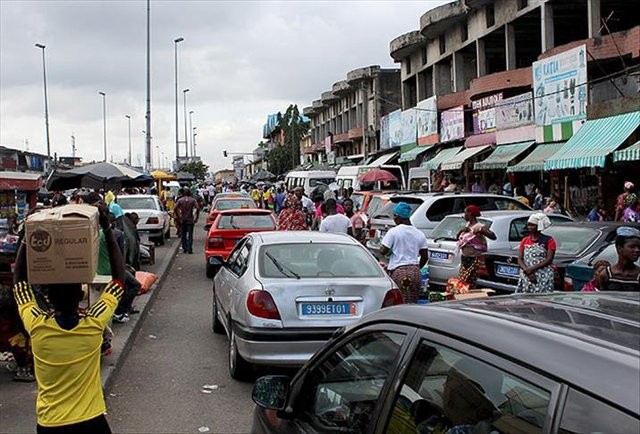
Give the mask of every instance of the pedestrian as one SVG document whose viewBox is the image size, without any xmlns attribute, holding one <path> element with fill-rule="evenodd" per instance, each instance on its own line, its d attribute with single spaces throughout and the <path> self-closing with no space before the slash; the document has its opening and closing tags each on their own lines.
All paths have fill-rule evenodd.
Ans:
<svg viewBox="0 0 640 434">
<path fill-rule="evenodd" d="M 547 205 L 544 209 L 544 213 L 549 214 L 554 214 L 561 213 L 560 207 L 559 206 L 555 200 L 549 199 L 549 201 Z"/>
<path fill-rule="evenodd" d="M 182 197 L 176 202 L 175 209 L 177 218 L 180 222 L 182 247 L 183 253 L 193 254 L 193 234 L 194 226 L 198 220 L 200 208 L 198 203 L 191 195 L 191 189 L 185 188 Z"/>
<path fill-rule="evenodd" d="M 314 213 L 316 208 L 313 201 L 303 194 L 303 189 L 301 186 L 297 186 L 294 190 L 294 194 L 301 202 L 303 211 L 307 212 L 308 213 Z"/>
<path fill-rule="evenodd" d="M 36 402 L 37 422 L 37 433 L 77 432 L 82 433 L 111 433 L 105 414 L 106 410 L 100 376 L 100 349 L 104 331 L 123 293 L 122 283 L 125 275 L 124 261 L 109 223 L 106 206 L 100 205 L 100 228 L 105 232 L 112 272 L 112 279 L 106 286 L 98 301 L 84 314 L 79 313 L 78 306 L 84 295 L 81 284 L 48 284 L 49 301 L 53 306 L 53 313 L 49 314 L 41 309 L 35 301 L 33 290 L 27 278 L 26 249 L 24 243 L 19 246 L 16 260 L 14 278 L 14 295 L 25 329 L 30 334 L 34 357 L 38 394 Z"/>
<path fill-rule="evenodd" d="M 488 189 L 488 192 L 492 194 L 501 194 L 501 189 L 499 185 L 499 181 L 496 179 L 494 179 L 494 180 Z"/>
<path fill-rule="evenodd" d="M 625 201 L 625 207 L 623 214 L 623 221 L 627 223 L 632 222 L 640 222 L 640 203 L 638 198 L 635 193 L 631 193 L 626 196 Z"/>
<path fill-rule="evenodd" d="M 513 196 L 513 189 L 512 184 L 509 178 L 505 176 L 504 183 L 502 189 L 502 194 L 506 196 Z"/>
<path fill-rule="evenodd" d="M 358 213 L 354 212 L 354 204 L 352 198 L 345 198 L 343 204 L 345 214 L 344 215 L 350 219 L 352 227 L 353 237 L 363 244 L 367 243 L 366 242 L 366 237 L 367 233 L 366 228 L 366 224 L 362 215 L 362 213 Z"/>
<path fill-rule="evenodd" d="M 596 203 L 589 213 L 587 217 L 587 221 L 602 221 L 606 220 L 606 213 L 604 200 L 601 196 L 596 199 Z"/>
<path fill-rule="evenodd" d="M 544 197 L 540 188 L 536 186 L 535 191 L 535 193 L 533 201 L 533 206 L 532 206 L 534 210 L 542 210 L 544 206 Z"/>
<path fill-rule="evenodd" d="M 617 197 L 615 207 L 614 221 L 622 221 L 625 208 L 627 207 L 625 201 L 628 195 L 634 193 L 635 189 L 634 183 L 628 181 L 624 183 L 624 192 Z"/>
<path fill-rule="evenodd" d="M 277 231 L 296 230 L 307 230 L 308 228 L 306 220 L 306 214 L 302 209 L 301 201 L 294 195 L 289 194 L 284 202 L 284 207 L 278 215 L 277 226 Z"/>
<path fill-rule="evenodd" d="M 474 193 L 485 193 L 486 191 L 485 187 L 484 186 L 481 181 L 481 179 L 479 175 L 475 175 L 474 180 L 475 180 L 471 188 L 471 192 Z"/>
<path fill-rule="evenodd" d="M 594 263 L 593 268 L 593 277 L 590 281 L 583 285 L 581 289 L 582 292 L 589 292 L 600 291 L 602 287 L 603 272 L 611 265 L 609 261 L 603 260 L 599 260 Z"/>
<path fill-rule="evenodd" d="M 556 242 L 552 237 L 541 233 L 551 225 L 551 223 L 547 215 L 543 213 L 535 213 L 530 216 L 527 222 L 527 229 L 529 234 L 523 238 L 520 244 L 518 260 L 518 264 L 521 270 L 519 279 L 515 293 L 537 293 L 552 292 L 554 289 L 554 272 L 552 265 L 556 249 Z"/>
<path fill-rule="evenodd" d="M 600 275 L 600 290 L 617 291 L 640 291 L 640 268 L 635 264 L 640 257 L 640 230 L 634 227 L 620 226 L 616 232 L 615 245 L 618 257 L 618 261 L 613 265 L 607 267 Z"/>
<path fill-rule="evenodd" d="M 513 190 L 513 195 L 515 199 L 528 206 L 530 205 L 529 199 L 521 194 L 521 187 L 515 187 Z"/>
<path fill-rule="evenodd" d="M 282 186 L 278 186 L 277 192 L 275 196 L 275 214 L 279 214 L 284 207 L 284 202 L 286 198 L 286 195 Z"/>
<path fill-rule="evenodd" d="M 420 269 L 427 263 L 427 240 L 423 232 L 411 225 L 410 217 L 412 212 L 411 206 L 405 202 L 400 202 L 393 208 L 395 227 L 391 228 L 383 238 L 379 252 L 384 256 L 389 255 L 389 260 L 387 268 L 392 278 L 402 292 L 405 303 L 416 303 L 421 286 L 421 274 Z"/>
<path fill-rule="evenodd" d="M 319 227 L 319 232 L 345 233 L 353 237 L 353 232 L 351 220 L 343 214 L 337 214 L 337 204 L 336 199 L 328 199 L 325 203 L 325 207 L 327 215 L 323 219 Z"/>
<path fill-rule="evenodd" d="M 465 226 L 459 232 L 457 238 L 457 247 L 460 251 L 461 255 L 461 261 L 459 269 L 459 279 L 469 284 L 469 288 L 474 288 L 478 277 L 478 271 L 480 267 L 480 261 L 479 257 L 487 251 L 487 239 L 496 240 L 496 234 L 476 219 L 481 216 L 480 208 L 473 204 L 468 206 L 464 210 L 464 218 L 467 222 Z"/>
</svg>

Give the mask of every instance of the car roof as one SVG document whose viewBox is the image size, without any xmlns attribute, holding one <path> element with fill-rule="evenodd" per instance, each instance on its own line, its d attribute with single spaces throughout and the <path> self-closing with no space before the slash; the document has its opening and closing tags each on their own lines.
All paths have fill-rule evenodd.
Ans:
<svg viewBox="0 0 640 434">
<path fill-rule="evenodd" d="M 148 194 L 122 194 L 124 195 L 119 195 L 117 196 L 117 200 L 129 198 L 140 198 L 157 197 L 156 195 Z"/>
<path fill-rule="evenodd" d="M 518 361 L 534 370 L 541 370 L 558 381 L 567 383 L 588 393 L 593 393 L 636 413 L 640 413 L 640 376 L 638 370 L 640 359 L 640 293 L 603 292 L 573 293 L 549 293 L 503 296 L 464 301 L 441 302 L 423 306 L 409 304 L 382 309 L 364 317 L 354 328 L 382 321 L 407 324 L 441 333 L 499 354 L 504 358 Z"/>
<path fill-rule="evenodd" d="M 257 208 L 243 208 L 239 209 L 222 210 L 217 213 L 221 216 L 228 215 L 246 214 L 250 214 L 257 215 L 255 214 L 268 215 L 273 214 L 273 212 L 269 210 Z"/>
<path fill-rule="evenodd" d="M 236 201 L 240 200 L 247 201 L 254 201 L 251 197 L 243 195 L 238 195 L 236 196 L 230 196 L 222 197 L 214 199 L 214 201 Z"/>
<path fill-rule="evenodd" d="M 264 232 L 250 234 L 255 238 L 259 238 L 262 244 L 269 244 L 287 242 L 285 243 L 312 242 L 333 242 L 360 245 L 354 238 L 342 233 L 333 233 L 313 231 L 266 231 Z"/>
<path fill-rule="evenodd" d="M 496 219 L 505 218 L 507 219 L 512 218 L 527 217 L 533 214 L 541 212 L 534 210 L 488 210 L 486 211 L 481 211 L 481 215 L 477 218 L 489 218 Z M 464 213 L 457 213 L 448 215 L 443 219 L 464 217 Z M 569 219 L 569 217 L 564 215 L 558 214 Z M 567 220 L 567 222 L 571 222 L 571 220 Z"/>
</svg>

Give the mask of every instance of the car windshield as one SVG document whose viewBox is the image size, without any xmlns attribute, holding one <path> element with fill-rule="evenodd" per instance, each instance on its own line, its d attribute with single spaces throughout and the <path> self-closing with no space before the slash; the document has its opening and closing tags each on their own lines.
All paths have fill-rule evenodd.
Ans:
<svg viewBox="0 0 640 434">
<path fill-rule="evenodd" d="M 221 216 L 218 221 L 217 228 L 220 229 L 275 229 L 275 223 L 272 217 L 267 214 L 248 214 L 244 213 L 242 214 L 226 214 Z"/>
<path fill-rule="evenodd" d="M 460 231 L 467 223 L 462 215 L 457 217 L 447 217 L 433 229 L 429 238 L 436 240 L 457 240 L 457 236 Z M 492 221 L 480 218 L 477 220 L 488 228 L 491 228 Z"/>
<path fill-rule="evenodd" d="M 600 232 L 596 229 L 588 227 L 574 227 L 562 225 L 553 225 L 545 230 L 544 234 L 554 237 L 557 247 L 556 253 L 566 255 L 576 255 L 582 252 L 590 246 L 598 237 Z"/>
<path fill-rule="evenodd" d="M 220 200 L 215 203 L 214 209 L 219 210 L 244 209 L 245 208 L 255 208 L 253 201 L 250 199 L 238 199 L 236 200 Z"/>
<path fill-rule="evenodd" d="M 362 210 L 365 195 L 353 193 L 350 197 L 350 198 L 353 202 L 354 206 L 354 210 Z"/>
<path fill-rule="evenodd" d="M 316 187 L 319 185 L 324 185 L 328 186 L 329 185 L 335 181 L 335 178 L 310 178 L 309 181 L 309 186 L 312 188 Z"/>
<path fill-rule="evenodd" d="M 393 219 L 393 210 L 396 205 L 401 201 L 403 201 L 408 204 L 411 208 L 411 215 L 421 205 L 422 201 L 416 202 L 418 201 L 406 201 L 402 199 L 395 200 L 386 204 L 372 216 L 373 218 L 388 219 Z"/>
<path fill-rule="evenodd" d="M 380 267 L 364 248 L 358 245 L 334 243 L 288 243 L 262 246 L 259 253 L 260 276 L 271 278 L 289 278 L 293 275 L 303 278 L 324 278 L 328 277 L 357 278 L 382 277 L 382 271 Z"/>
<path fill-rule="evenodd" d="M 156 210 L 157 208 L 156 203 L 153 197 L 128 197 L 122 196 L 117 199 L 117 203 L 121 206 L 122 209 L 126 210 L 147 209 L 151 209 Z"/>
</svg>

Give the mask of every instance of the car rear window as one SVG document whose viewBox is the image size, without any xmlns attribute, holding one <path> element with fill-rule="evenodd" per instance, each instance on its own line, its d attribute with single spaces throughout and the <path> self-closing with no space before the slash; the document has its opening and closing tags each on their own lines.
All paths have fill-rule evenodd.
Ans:
<svg viewBox="0 0 640 434">
<path fill-rule="evenodd" d="M 553 225 L 544 231 L 544 234 L 548 235 L 554 238 L 557 246 L 556 254 L 572 255 L 576 255 L 587 249 L 598 237 L 600 233 L 597 229 L 586 227 L 574 227 L 562 225 Z"/>
<path fill-rule="evenodd" d="M 275 223 L 272 217 L 267 214 L 248 214 L 244 213 L 242 214 L 230 214 L 223 215 L 219 218 L 217 226 L 218 229 L 275 229 Z"/>
<path fill-rule="evenodd" d="M 255 208 L 255 205 L 253 201 L 249 199 L 242 200 L 238 199 L 239 200 L 223 200 L 217 201 L 214 208 L 217 210 L 225 210 L 238 209 L 251 208 Z"/>
<path fill-rule="evenodd" d="M 156 203 L 153 197 L 118 197 L 117 202 L 124 210 L 147 209 L 157 209 Z"/>
<path fill-rule="evenodd" d="M 360 278 L 379 277 L 383 275 L 379 264 L 368 254 L 364 248 L 358 245 L 331 243 L 288 243 L 263 246 L 259 252 L 260 276 L 274 278 L 314 278 L 323 277 Z"/>
<path fill-rule="evenodd" d="M 432 231 L 430 237 L 435 240 L 457 240 L 457 236 L 460 231 L 467 223 L 464 217 L 448 217 L 441 221 Z M 480 218 L 477 220 L 488 228 L 491 228 L 492 221 Z"/>
<path fill-rule="evenodd" d="M 335 182 L 335 178 L 310 178 L 309 181 L 309 187 L 313 188 L 318 186 L 319 185 L 325 185 L 327 186 L 334 182 Z"/>
</svg>

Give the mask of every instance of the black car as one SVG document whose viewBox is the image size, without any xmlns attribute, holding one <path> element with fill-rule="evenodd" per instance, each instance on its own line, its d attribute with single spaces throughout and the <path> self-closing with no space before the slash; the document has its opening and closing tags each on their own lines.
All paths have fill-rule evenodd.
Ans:
<svg viewBox="0 0 640 434">
<path fill-rule="evenodd" d="M 514 295 L 464 301 L 433 303 L 427 306 L 404 305 L 383 309 L 367 316 L 330 341 L 308 361 L 293 379 L 280 375 L 261 377 L 254 385 L 253 398 L 256 403 L 252 433 L 494 433 L 571 433 L 596 432 L 639 433 L 640 424 L 640 293 L 593 292 Z"/>
<path fill-rule="evenodd" d="M 592 254 L 604 248 L 615 240 L 617 227 L 635 225 L 640 227 L 636 224 L 609 222 L 569 222 L 567 223 L 555 223 L 543 232 L 547 235 L 553 237 L 556 242 L 557 248 L 553 263 L 555 269 L 554 290 L 564 290 L 564 276 L 567 265 L 579 259 Z M 519 247 L 514 249 L 489 251 L 481 259 L 484 263 L 479 272 L 479 277 L 477 281 L 477 288 L 490 288 L 503 293 L 510 293 L 516 290 L 520 272 L 518 263 Z"/>
</svg>

